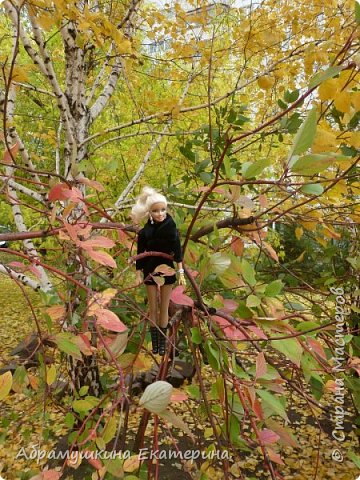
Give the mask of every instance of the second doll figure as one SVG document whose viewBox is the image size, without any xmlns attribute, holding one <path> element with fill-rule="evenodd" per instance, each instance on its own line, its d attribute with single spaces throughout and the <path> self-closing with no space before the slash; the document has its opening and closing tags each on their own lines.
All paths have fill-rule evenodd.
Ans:
<svg viewBox="0 0 360 480">
<path fill-rule="evenodd" d="M 137 247 L 137 254 L 153 251 L 165 253 L 173 256 L 179 277 L 179 284 L 185 285 L 185 280 L 182 262 L 182 254 L 179 234 L 173 219 L 167 211 L 167 202 L 166 197 L 150 187 L 144 187 L 131 212 L 133 221 L 137 224 L 142 220 L 147 219 L 147 224 L 138 232 Z M 149 256 L 136 261 L 136 283 L 140 284 L 144 281 L 147 293 L 149 308 L 150 329 L 153 354 L 165 355 L 168 321 L 168 311 L 171 293 L 173 286 L 176 281 L 176 275 L 164 276 L 164 283 L 159 286 L 153 278 L 160 274 L 154 272 L 157 266 L 164 264 L 174 268 L 174 261 L 158 256 Z"/>
</svg>

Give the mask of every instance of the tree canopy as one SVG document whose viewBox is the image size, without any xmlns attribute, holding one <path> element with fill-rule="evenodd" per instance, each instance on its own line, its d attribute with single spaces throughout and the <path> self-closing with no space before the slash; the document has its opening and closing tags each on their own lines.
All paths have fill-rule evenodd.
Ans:
<svg viewBox="0 0 360 480">
<path fill-rule="evenodd" d="M 45 411 L 54 401 L 58 382 L 65 374 L 71 389 L 60 403 L 69 431 L 69 448 L 87 451 L 130 445 L 129 413 L 134 405 L 145 408 L 132 450 L 135 455 L 143 443 L 149 416 L 155 416 L 151 447 L 156 448 L 160 418 L 191 434 L 183 420 L 165 408 L 155 410 L 149 398 L 139 401 L 131 388 L 131 378 L 141 363 L 148 362 L 144 290 L 134 286 L 135 226 L 130 224 L 129 209 L 141 187 L 148 184 L 161 190 L 167 197 L 182 238 L 188 287 L 173 290 L 173 332 L 180 337 L 183 357 L 194 364 L 197 384 L 186 388 L 187 396 L 199 403 L 199 417 L 208 421 L 210 448 L 231 452 L 231 459 L 221 458 L 221 478 L 245 478 L 240 461 L 244 452 L 258 445 L 269 478 L 283 478 L 282 444 L 297 446 L 288 423 L 289 392 L 332 419 L 344 391 L 354 419 L 360 410 L 359 355 L 359 169 L 360 134 L 359 43 L 360 4 L 356 1 L 262 0 L 255 2 L 170 2 L 161 4 L 138 0 L 85 1 L 6 0 L 1 3 L 1 83 L 2 140 L 0 220 L 11 232 L 0 234 L 10 245 L 0 249 L 0 272 L 18 284 L 27 296 L 25 286 L 37 292 L 42 306 L 41 319 L 33 311 L 33 330 L 37 331 L 39 366 L 34 373 L 21 366 L 0 376 L 0 398 L 8 402 L 21 389 L 36 403 L 41 397 Z M 123 464 L 114 458 L 108 462 L 89 462 L 97 478 L 124 478 Z M 134 478 L 159 478 L 159 470 L 135 462 Z M 45 470 L 37 478 L 60 478 L 66 468 Z M 167 379 L 168 355 L 160 366 L 157 381 Z M 200 466 L 193 478 L 211 478 L 212 472 Z M 215 387 L 207 386 L 203 371 L 209 371 Z M 358 466 L 360 461 L 352 451 L 343 453 Z M 343 431 L 333 419 L 334 440 Z M 162 383 L 158 395 L 170 393 Z M 333 395 L 331 407 L 322 402 Z"/>
</svg>

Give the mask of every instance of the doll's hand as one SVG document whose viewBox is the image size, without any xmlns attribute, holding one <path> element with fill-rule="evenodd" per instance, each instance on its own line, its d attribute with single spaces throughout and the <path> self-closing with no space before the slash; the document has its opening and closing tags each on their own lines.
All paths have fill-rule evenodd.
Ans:
<svg viewBox="0 0 360 480">
<path fill-rule="evenodd" d="M 179 275 L 178 284 L 183 286 L 186 287 L 186 281 L 185 276 L 183 271 L 179 270 Z"/>
</svg>

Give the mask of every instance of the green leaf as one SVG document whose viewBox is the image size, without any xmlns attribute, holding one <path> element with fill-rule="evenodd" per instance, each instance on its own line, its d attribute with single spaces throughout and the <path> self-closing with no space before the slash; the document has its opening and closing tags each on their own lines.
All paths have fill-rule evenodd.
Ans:
<svg viewBox="0 0 360 480">
<path fill-rule="evenodd" d="M 200 399 L 201 397 L 200 389 L 199 386 L 195 385 L 190 385 L 186 387 L 186 391 L 188 392 L 190 396 L 196 399 Z"/>
<path fill-rule="evenodd" d="M 285 102 L 289 103 L 293 103 L 294 102 L 298 99 L 299 95 L 299 91 L 300 90 L 296 89 L 295 90 L 291 92 L 288 90 L 285 92 L 284 97 Z"/>
<path fill-rule="evenodd" d="M 273 414 L 278 415 L 284 419 L 288 421 L 288 419 L 285 408 L 283 404 L 280 399 L 269 392 L 264 390 L 256 390 L 257 394 L 262 400 L 262 404 L 263 408 L 269 410 L 269 416 Z"/>
<path fill-rule="evenodd" d="M 333 153 L 323 153 L 321 154 L 312 154 L 306 155 L 296 159 L 294 163 L 290 165 L 292 171 L 297 173 L 310 175 L 318 173 L 324 170 L 334 163 L 334 162 L 349 159 L 345 155 L 341 155 Z"/>
<path fill-rule="evenodd" d="M 354 452 L 350 450 L 350 451 L 347 452 L 348 457 L 360 470 L 360 456 L 358 455 Z M 360 21 L 358 22 L 359 24 L 360 22 Z M 360 13 L 359 14 L 360 16 Z"/>
<path fill-rule="evenodd" d="M 104 463 L 106 467 L 106 471 L 116 478 L 120 478 L 123 479 L 124 477 L 123 464 L 124 463 L 123 459 L 119 458 L 109 458 L 111 459 L 106 459 L 105 458 Z M 129 478 L 138 479 L 138 477 L 135 477 L 131 475 L 132 476 L 128 476 L 125 478 L 131 479 Z"/>
<path fill-rule="evenodd" d="M 316 74 L 310 79 L 309 86 L 310 89 L 315 87 L 319 85 L 326 80 L 335 76 L 340 73 L 343 68 L 342 66 L 332 66 L 327 69 L 327 70 L 319 72 Z"/>
<path fill-rule="evenodd" d="M 246 303 L 247 307 L 251 308 L 252 307 L 256 307 L 260 305 L 261 303 L 261 302 L 260 298 L 252 294 L 248 296 L 247 299 Z"/>
<path fill-rule="evenodd" d="M 70 412 L 68 412 L 65 417 L 64 422 L 66 426 L 70 429 L 72 429 L 74 425 L 75 421 L 75 416 Z"/>
<path fill-rule="evenodd" d="M 220 371 L 220 356 L 219 347 L 213 341 L 209 340 L 205 342 L 205 349 L 210 366 L 214 369 L 218 371 Z"/>
<path fill-rule="evenodd" d="M 357 23 L 360 24 L 360 3 L 356 1 L 355 4 L 355 18 Z"/>
<path fill-rule="evenodd" d="M 78 360 L 82 360 L 82 355 L 78 346 L 72 340 L 75 336 L 67 332 L 63 332 L 58 334 L 55 336 L 55 342 L 60 350 L 65 353 L 73 357 Z"/>
<path fill-rule="evenodd" d="M 286 358 L 290 360 L 298 366 L 300 366 L 300 362 L 303 350 L 299 342 L 294 338 L 289 338 L 287 339 L 271 341 L 271 346 L 280 352 L 284 354 Z"/>
<path fill-rule="evenodd" d="M 284 285 L 282 281 L 280 280 L 274 280 L 274 281 L 267 285 L 264 294 L 268 297 L 273 297 L 280 294 L 281 291 Z"/>
<path fill-rule="evenodd" d="M 247 260 L 243 259 L 241 263 L 242 273 L 242 275 L 245 280 L 250 286 L 254 286 L 256 284 L 255 271 L 254 269 Z"/>
<path fill-rule="evenodd" d="M 306 352 L 304 352 L 304 354 L 301 360 L 301 365 L 304 375 L 306 382 L 309 382 L 311 377 L 315 378 L 317 380 L 322 383 L 323 383 L 321 378 L 319 374 L 317 373 L 321 368 L 315 359 L 311 355 Z"/>
<path fill-rule="evenodd" d="M 85 413 L 93 409 L 98 405 L 99 401 L 100 400 L 95 397 L 91 396 L 87 396 L 85 399 L 77 400 L 74 401 L 72 405 L 75 412 L 80 413 Z"/>
<path fill-rule="evenodd" d="M 265 158 L 253 163 L 254 162 L 247 162 L 243 164 L 242 169 L 242 175 L 245 179 L 254 178 L 255 178 L 260 175 L 265 168 L 271 164 L 270 160 L 269 158 Z"/>
<path fill-rule="evenodd" d="M 323 193 L 324 189 L 322 185 L 318 183 L 314 184 L 308 184 L 301 187 L 301 191 L 304 193 L 314 195 L 320 195 Z"/>
<path fill-rule="evenodd" d="M 312 144 L 315 137 L 317 124 L 317 113 L 315 107 L 309 111 L 307 116 L 302 125 L 296 134 L 292 148 L 288 158 L 289 159 L 293 156 L 305 152 Z"/>
<path fill-rule="evenodd" d="M 219 252 L 215 252 L 211 257 L 210 260 L 211 270 L 217 274 L 221 274 L 225 272 L 229 267 L 231 263 L 231 261 L 230 257 Z"/>
<path fill-rule="evenodd" d="M 212 181 L 213 177 L 211 173 L 207 172 L 202 172 L 198 175 L 205 184 L 210 184 Z"/>
<path fill-rule="evenodd" d="M 105 443 L 107 443 L 114 438 L 117 428 L 117 420 L 113 415 L 108 421 L 103 431 L 101 436 Z"/>
<path fill-rule="evenodd" d="M 198 344 L 198 345 L 202 343 L 202 337 L 200 331 L 198 327 L 193 327 L 191 328 L 191 332 L 192 336 L 191 339 L 194 344 Z"/>
</svg>

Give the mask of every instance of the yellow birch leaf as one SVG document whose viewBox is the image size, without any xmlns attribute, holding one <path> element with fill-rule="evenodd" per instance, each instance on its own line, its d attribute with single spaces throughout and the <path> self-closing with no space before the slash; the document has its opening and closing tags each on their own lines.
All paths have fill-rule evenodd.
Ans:
<svg viewBox="0 0 360 480">
<path fill-rule="evenodd" d="M 328 242 L 324 239 L 321 237 L 317 236 L 316 239 L 316 241 L 324 247 L 326 248 L 328 244 Z"/>
<path fill-rule="evenodd" d="M 262 76 L 264 77 L 260 77 L 257 82 L 258 82 L 259 87 L 264 90 L 268 90 L 269 89 L 274 85 L 275 79 L 269 76 Z"/>
<path fill-rule="evenodd" d="M 328 79 L 321 84 L 318 91 L 319 95 L 321 101 L 329 100 L 333 100 L 335 98 L 336 94 L 339 89 L 339 85 L 337 81 L 337 79 Z"/>
<path fill-rule="evenodd" d="M 51 385 L 55 381 L 56 377 L 56 369 L 55 365 L 51 365 L 50 368 L 47 368 L 46 375 L 46 381 L 47 385 Z"/>
<path fill-rule="evenodd" d="M 360 110 L 360 91 L 354 91 L 356 92 L 351 92 L 351 101 L 354 107 L 357 111 Z"/>
<path fill-rule="evenodd" d="M 300 221 L 301 225 L 307 230 L 312 231 L 316 230 L 317 224 L 317 222 L 304 221 Z"/>
<path fill-rule="evenodd" d="M 348 141 L 350 145 L 356 148 L 360 148 L 360 132 L 352 132 Z"/>
<path fill-rule="evenodd" d="M 10 371 L 9 371 L 7 372 L 6 372 L 2 375 L 0 375 L 0 401 L 4 399 L 9 393 L 11 389 L 13 380 L 12 375 Z"/>
<path fill-rule="evenodd" d="M 338 110 L 344 113 L 349 113 L 351 106 L 351 97 L 349 93 L 345 91 L 343 91 L 336 95 L 334 102 L 334 104 L 337 109 Z"/>
<path fill-rule="evenodd" d="M 54 19 L 52 15 L 50 16 L 51 15 L 41 14 L 37 19 L 38 24 L 46 31 L 50 30 L 54 25 Z"/>
<path fill-rule="evenodd" d="M 295 230 L 295 235 L 297 240 L 300 240 L 301 236 L 302 238 L 303 232 L 303 228 L 299 227 L 298 226 Z"/>
</svg>

